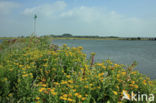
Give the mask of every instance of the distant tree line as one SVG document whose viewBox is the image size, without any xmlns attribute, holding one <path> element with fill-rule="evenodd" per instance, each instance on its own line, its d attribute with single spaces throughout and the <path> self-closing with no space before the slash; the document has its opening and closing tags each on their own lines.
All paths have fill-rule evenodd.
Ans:
<svg viewBox="0 0 156 103">
<path fill-rule="evenodd" d="M 124 38 L 124 40 L 156 40 L 156 38 L 151 38 L 147 37 L 147 38 L 135 37 L 126 37 L 128 38 Z"/>
<path fill-rule="evenodd" d="M 55 35 L 53 34 L 49 36 L 54 37 L 69 37 L 82 38 L 120 38 L 116 36 L 104 36 L 106 37 L 98 36 L 85 36 L 87 35 L 79 36 L 81 35 L 77 36 L 72 36 L 74 35 L 67 33 L 65 33 L 61 35 Z"/>
<path fill-rule="evenodd" d="M 69 33 L 65 33 L 61 35 L 56 35 L 52 34 L 49 36 L 54 37 L 66 37 L 79 38 L 96 38 L 100 39 L 101 37 L 101 39 L 108 38 L 117 38 L 119 40 L 156 40 L 156 36 L 155 38 L 151 38 L 147 37 L 148 38 L 142 37 L 124 37 L 110 36 L 85 36 L 87 35 L 79 36 L 81 35 L 77 36 L 73 36 L 73 35 Z"/>
<path fill-rule="evenodd" d="M 95 38 L 100 39 L 110 39 L 108 38 L 115 40 L 156 40 L 156 37 L 124 37 L 110 36 L 101 36 L 95 35 L 91 36 L 85 35 L 73 35 L 69 33 L 65 33 L 61 35 L 50 34 L 52 35 L 42 35 L 42 37 L 55 37 L 53 38 L 57 37 L 64 38 L 62 37 L 69 38 L 94 38 L 97 39 Z M 18 38 L 24 38 L 27 37 L 26 38 L 30 36 L 25 36 L 23 35 L 21 36 L 16 37 Z M 10 39 L 15 38 L 15 37 L 8 37 L 8 39 Z M 0 38 L 2 38 L 1 36 Z"/>
</svg>

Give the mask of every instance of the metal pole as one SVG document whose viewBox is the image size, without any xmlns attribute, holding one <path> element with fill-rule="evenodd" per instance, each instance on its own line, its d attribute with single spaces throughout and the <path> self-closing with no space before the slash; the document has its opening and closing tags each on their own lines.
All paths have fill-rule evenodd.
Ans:
<svg viewBox="0 0 156 103">
<path fill-rule="evenodd" d="M 34 18 L 34 35 L 36 35 L 36 23 L 37 15 L 35 13 Z"/>
</svg>

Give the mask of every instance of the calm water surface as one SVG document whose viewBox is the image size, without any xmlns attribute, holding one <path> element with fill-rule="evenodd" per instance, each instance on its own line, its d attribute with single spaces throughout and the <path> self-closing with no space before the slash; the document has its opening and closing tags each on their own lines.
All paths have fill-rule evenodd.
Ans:
<svg viewBox="0 0 156 103">
<path fill-rule="evenodd" d="M 80 46 L 84 47 L 84 53 L 87 53 L 88 55 L 92 52 L 96 52 L 96 56 L 95 57 L 96 61 L 102 61 L 108 59 L 110 59 L 117 63 L 129 65 L 130 64 L 134 61 L 137 61 L 138 64 L 136 68 L 134 68 L 138 70 L 142 73 L 148 75 L 152 79 L 156 79 L 156 41 L 136 41 L 112 40 L 53 40 L 53 43 L 58 45 L 60 46 L 64 44 L 66 44 L 71 47 L 74 46 Z"/>
</svg>

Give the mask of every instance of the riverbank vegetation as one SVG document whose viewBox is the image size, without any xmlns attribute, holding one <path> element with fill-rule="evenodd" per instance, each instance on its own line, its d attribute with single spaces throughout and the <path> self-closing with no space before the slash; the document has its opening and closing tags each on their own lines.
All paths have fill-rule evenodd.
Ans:
<svg viewBox="0 0 156 103">
<path fill-rule="evenodd" d="M 155 84 L 146 76 L 140 73 L 134 69 L 136 65 L 135 61 L 132 65 L 127 66 L 122 64 L 117 64 L 109 60 L 106 60 L 102 62 L 95 62 L 94 59 L 95 53 L 90 53 L 90 59 L 87 59 L 85 54 L 82 51 L 83 47 L 69 47 L 65 44 L 61 47 L 51 44 L 51 40 L 46 37 L 29 37 L 25 38 L 16 39 L 13 41 L 6 41 L 0 44 L 1 49 L 0 52 L 0 102 L 3 103 L 65 103 L 96 103 L 94 102 L 103 103 L 129 103 L 129 100 L 122 100 L 123 93 L 125 93 L 129 96 L 132 91 L 135 93 L 146 94 L 148 95 L 155 92 Z M 146 103 L 148 101 L 142 101 Z"/>
</svg>

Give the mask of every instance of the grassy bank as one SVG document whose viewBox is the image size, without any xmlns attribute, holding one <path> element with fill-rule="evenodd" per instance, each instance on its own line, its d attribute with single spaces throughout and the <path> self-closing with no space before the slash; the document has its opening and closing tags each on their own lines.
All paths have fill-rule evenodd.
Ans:
<svg viewBox="0 0 156 103">
<path fill-rule="evenodd" d="M 120 38 L 85 38 L 71 37 L 52 37 L 52 39 L 62 39 L 75 40 L 123 40 Z"/>
<path fill-rule="evenodd" d="M 0 40 L 5 40 L 16 39 L 16 37 L 0 37 Z"/>
<path fill-rule="evenodd" d="M 87 59 L 85 54 L 82 51 L 83 47 L 73 47 L 71 48 L 66 45 L 60 47 L 51 44 L 51 39 L 44 37 L 36 38 L 38 37 L 31 37 L 27 38 L 22 38 L 12 42 L 5 42 L 0 45 L 1 48 L 0 53 L 0 103 L 8 103 L 6 102 L 14 103 L 18 102 L 19 103 L 53 103 L 96 103 L 94 102 L 103 103 L 129 103 L 129 100 L 121 100 L 124 93 L 129 96 L 131 92 L 150 95 L 150 94 L 155 92 L 155 81 L 152 82 L 148 77 L 132 69 L 137 65 L 134 63 L 129 66 L 117 64 L 109 60 L 105 60 L 104 62 L 99 62 L 95 63 L 94 60 L 95 53 L 90 53 L 90 59 Z M 142 101 L 142 103 L 146 103 L 148 101 Z"/>
<path fill-rule="evenodd" d="M 152 85 L 154 89 L 153 90 L 153 91 L 156 95 L 156 80 L 152 80 Z"/>
</svg>

